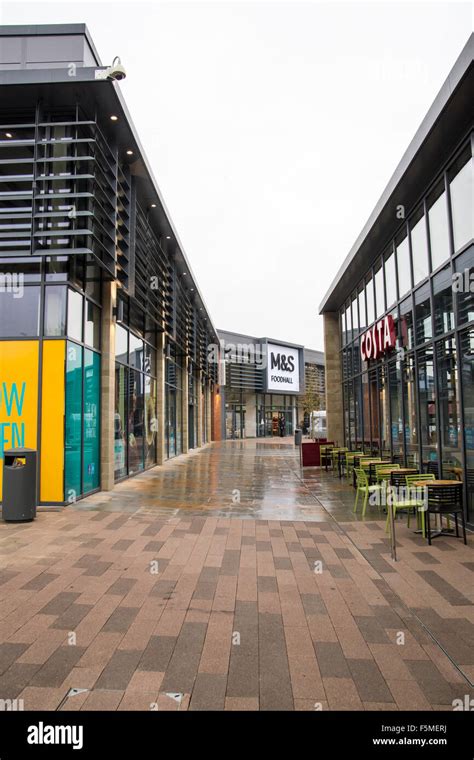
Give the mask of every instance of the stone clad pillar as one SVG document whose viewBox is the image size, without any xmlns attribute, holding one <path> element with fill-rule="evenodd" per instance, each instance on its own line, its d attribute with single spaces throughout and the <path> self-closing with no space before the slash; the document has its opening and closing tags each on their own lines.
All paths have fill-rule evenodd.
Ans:
<svg viewBox="0 0 474 760">
<path fill-rule="evenodd" d="M 112 281 L 103 281 L 102 288 L 101 353 L 101 418 L 100 422 L 101 438 L 100 459 L 101 489 L 105 491 L 112 490 L 114 486 L 114 454 L 115 432 L 115 331 L 116 325 L 113 310 L 116 304 L 116 283 Z"/>
<path fill-rule="evenodd" d="M 328 440 L 335 440 L 340 446 L 344 445 L 344 432 L 343 399 L 341 363 L 340 349 L 341 345 L 340 322 L 338 312 L 327 312 L 323 314 L 324 320 L 324 341 L 326 380 L 326 412 L 327 418 Z"/>
<path fill-rule="evenodd" d="M 212 439 L 212 402 L 211 397 L 210 382 L 208 377 L 205 384 L 206 404 L 206 412 L 205 416 L 206 434 L 206 439 L 207 443 L 210 443 Z"/>
</svg>

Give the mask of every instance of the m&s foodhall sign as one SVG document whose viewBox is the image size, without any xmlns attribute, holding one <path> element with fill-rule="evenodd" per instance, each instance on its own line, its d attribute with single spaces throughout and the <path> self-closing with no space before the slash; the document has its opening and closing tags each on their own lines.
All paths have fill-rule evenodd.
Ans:
<svg viewBox="0 0 474 760">
<path fill-rule="evenodd" d="M 360 351 L 363 360 L 376 359 L 381 355 L 394 348 L 396 344 L 396 330 L 394 321 L 392 315 L 387 315 L 382 319 L 375 323 L 372 328 L 361 336 Z"/>
</svg>

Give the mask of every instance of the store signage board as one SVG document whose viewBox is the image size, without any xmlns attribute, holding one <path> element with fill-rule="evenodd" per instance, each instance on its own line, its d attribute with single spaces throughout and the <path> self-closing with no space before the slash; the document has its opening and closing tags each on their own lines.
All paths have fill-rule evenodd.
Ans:
<svg viewBox="0 0 474 760">
<path fill-rule="evenodd" d="M 395 348 L 396 344 L 396 330 L 394 321 L 392 315 L 387 315 L 382 319 L 375 323 L 372 328 L 361 336 L 360 351 L 363 360 L 376 359 L 380 356 Z"/>
<path fill-rule="evenodd" d="M 298 393 L 300 390 L 300 354 L 299 349 L 288 346 L 271 343 L 267 343 L 267 392 L 290 393 Z"/>
</svg>

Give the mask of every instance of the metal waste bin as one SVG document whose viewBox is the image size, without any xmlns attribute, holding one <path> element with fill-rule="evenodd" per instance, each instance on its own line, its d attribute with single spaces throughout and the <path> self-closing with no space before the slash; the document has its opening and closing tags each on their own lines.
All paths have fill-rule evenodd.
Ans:
<svg viewBox="0 0 474 760">
<path fill-rule="evenodd" d="M 294 438 L 294 442 L 295 446 L 298 446 L 302 444 L 302 429 L 298 428 L 295 428 Z"/>
<path fill-rule="evenodd" d="M 36 516 L 37 496 L 37 453 L 34 449 L 22 448 L 4 450 L 2 516 L 4 521 L 21 522 L 34 520 Z"/>
</svg>

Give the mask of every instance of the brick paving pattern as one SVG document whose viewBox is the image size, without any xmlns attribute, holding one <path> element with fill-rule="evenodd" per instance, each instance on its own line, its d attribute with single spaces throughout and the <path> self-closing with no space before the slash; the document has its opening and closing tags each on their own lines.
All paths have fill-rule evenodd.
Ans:
<svg viewBox="0 0 474 760">
<path fill-rule="evenodd" d="M 130 480 L 110 494 L 100 494 L 60 511 L 43 511 L 33 524 L 0 524 L 0 699 L 23 698 L 25 709 L 80 710 L 452 710 L 453 699 L 474 698 L 474 561 L 472 533 L 467 547 L 454 538 L 437 538 L 431 547 L 401 521 L 397 523 L 398 563 L 392 563 L 382 515 L 371 512 L 363 523 L 352 515 L 353 490 L 334 476 L 312 470 L 302 476 L 293 447 L 280 444 L 258 448 L 252 443 L 212 447 Z M 231 494 L 235 487 L 246 495 L 242 504 L 232 505 Z M 275 514 L 290 512 L 295 519 L 276 519 Z M 202 494 L 209 494 L 206 512 Z M 70 689 L 85 690 L 69 696 Z"/>
</svg>

